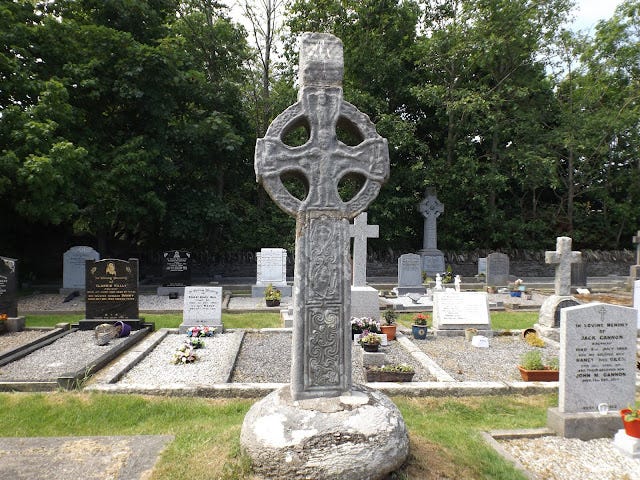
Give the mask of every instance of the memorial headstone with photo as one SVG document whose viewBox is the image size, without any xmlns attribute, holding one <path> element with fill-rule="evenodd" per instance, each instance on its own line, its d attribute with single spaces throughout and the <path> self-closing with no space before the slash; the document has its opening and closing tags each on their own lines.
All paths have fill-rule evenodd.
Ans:
<svg viewBox="0 0 640 480">
<path fill-rule="evenodd" d="M 223 331 L 222 316 L 222 306 L 223 296 L 222 287 L 193 286 L 185 287 L 184 294 L 183 321 L 179 327 L 180 333 L 186 333 L 189 328 L 195 326 L 207 326 L 212 327 L 219 332 Z"/>
<path fill-rule="evenodd" d="M 158 287 L 157 291 L 157 295 L 162 296 L 174 294 L 183 295 L 185 287 L 191 285 L 192 269 L 192 257 L 191 252 L 183 250 L 171 250 L 163 252 L 162 263 L 162 286 Z"/>
<path fill-rule="evenodd" d="M 398 260 L 398 282 L 397 293 L 399 296 L 411 293 L 426 294 L 426 289 L 422 283 L 422 263 L 420 255 L 414 254 L 402 254 Z"/>
<path fill-rule="evenodd" d="M 479 335 L 491 335 L 488 295 L 484 292 L 465 292 L 444 291 L 433 293 L 433 331 L 435 336 L 463 336 L 466 328 L 476 328 Z"/>
<path fill-rule="evenodd" d="M 85 318 L 79 322 L 79 327 L 84 330 L 91 329 L 102 323 L 114 323 L 118 320 L 128 324 L 135 330 L 143 327 L 143 320 L 139 318 L 139 305 L 138 260 L 132 258 L 128 260 L 114 259 L 109 258 L 96 261 L 87 260 L 85 266 L 85 294 L 86 298 L 85 313 Z"/>
<path fill-rule="evenodd" d="M 257 266 L 256 284 L 252 286 L 252 297 L 263 297 L 265 288 L 270 284 L 277 288 L 284 297 L 292 295 L 292 287 L 287 284 L 286 274 L 287 258 L 287 250 L 280 248 L 263 248 L 256 254 Z"/>
<path fill-rule="evenodd" d="M 582 305 L 564 308 L 561 312 L 559 396 L 558 407 L 548 410 L 548 426 L 564 437 L 586 440 L 612 436 L 621 426 L 619 410 L 635 403 L 637 311 L 633 308 L 601 303 L 591 303 Z"/>
<path fill-rule="evenodd" d="M 64 294 L 68 294 L 74 291 L 80 291 L 85 289 L 85 261 L 90 260 L 95 261 L 100 259 L 100 254 L 90 246 L 73 246 L 63 254 L 63 286 L 60 293 Z"/>
<path fill-rule="evenodd" d="M 509 282 L 510 266 L 508 255 L 498 252 L 493 252 L 488 255 L 486 261 L 486 283 L 488 286 L 501 287 L 507 286 Z"/>
</svg>

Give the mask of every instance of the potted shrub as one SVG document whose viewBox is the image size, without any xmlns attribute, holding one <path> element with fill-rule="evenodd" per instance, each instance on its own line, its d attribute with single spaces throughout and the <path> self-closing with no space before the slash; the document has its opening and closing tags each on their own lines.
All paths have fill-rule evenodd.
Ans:
<svg viewBox="0 0 640 480">
<path fill-rule="evenodd" d="M 559 375 L 558 361 L 557 357 L 550 358 L 546 363 L 543 360 L 540 350 L 536 349 L 527 352 L 521 356 L 520 363 L 518 366 L 521 376 L 524 381 L 558 381 Z"/>
<path fill-rule="evenodd" d="M 412 334 L 415 339 L 425 339 L 427 334 L 428 327 L 427 326 L 427 321 L 429 317 L 428 314 L 422 313 L 418 313 L 413 317 Z"/>
<path fill-rule="evenodd" d="M 397 319 L 397 315 L 395 311 L 389 308 L 383 312 L 383 316 L 385 323 L 380 326 L 381 332 L 382 333 L 387 335 L 387 340 L 391 341 L 395 339 L 397 325 L 396 327 L 395 320 Z"/>
<path fill-rule="evenodd" d="M 366 331 L 373 333 L 381 333 L 379 322 L 369 317 L 352 317 L 351 320 L 352 338 L 355 338 L 355 334 L 361 334 Z"/>
<path fill-rule="evenodd" d="M 369 382 L 407 382 L 411 381 L 416 371 L 410 365 L 404 364 L 388 364 L 390 365 L 374 366 L 369 366 L 365 367 L 366 381 Z"/>
<path fill-rule="evenodd" d="M 268 284 L 266 288 L 264 293 L 265 297 L 265 302 L 268 307 L 279 306 L 281 299 L 281 293 L 279 289 L 275 288 L 272 284 Z"/>
<path fill-rule="evenodd" d="M 365 332 L 358 342 L 363 348 L 367 352 L 377 352 L 379 348 L 381 342 L 380 338 L 377 334 L 369 332 Z"/>
<path fill-rule="evenodd" d="M 632 437 L 636 438 L 640 438 L 640 407 L 637 403 L 633 408 L 630 406 L 627 408 L 620 411 L 621 416 L 626 434 Z"/>
</svg>

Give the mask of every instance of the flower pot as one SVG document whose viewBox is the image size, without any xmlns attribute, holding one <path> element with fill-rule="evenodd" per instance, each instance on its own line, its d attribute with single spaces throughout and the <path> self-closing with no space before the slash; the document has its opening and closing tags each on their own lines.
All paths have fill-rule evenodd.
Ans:
<svg viewBox="0 0 640 480">
<path fill-rule="evenodd" d="M 632 421 L 628 421 L 628 422 L 624 420 L 624 416 L 632 411 L 629 409 L 624 409 L 620 411 L 620 413 L 626 434 L 629 436 L 636 438 L 640 438 L 640 419 L 636 419 Z"/>
<path fill-rule="evenodd" d="M 427 325 L 412 325 L 412 333 L 414 338 L 417 339 L 426 339 L 426 337 L 428 329 Z"/>
<path fill-rule="evenodd" d="M 472 340 L 474 336 L 478 334 L 478 330 L 474 328 L 469 328 L 465 329 L 465 339 L 466 341 L 470 341 Z"/>
<path fill-rule="evenodd" d="M 415 372 L 391 372 L 377 371 L 367 368 L 365 369 L 366 379 L 367 382 L 411 382 Z"/>
<path fill-rule="evenodd" d="M 381 333 L 387 335 L 387 340 L 390 341 L 395 339 L 396 331 L 397 326 L 394 324 L 392 325 L 381 325 Z"/>
<path fill-rule="evenodd" d="M 377 344 L 362 344 L 363 349 L 367 352 L 378 352 L 379 348 L 379 345 Z"/>
<path fill-rule="evenodd" d="M 279 306 L 280 304 L 280 300 L 265 300 L 267 307 L 272 307 Z"/>
<path fill-rule="evenodd" d="M 510 294 L 511 297 L 521 297 L 521 291 L 511 291 Z"/>
<path fill-rule="evenodd" d="M 521 376 L 524 381 L 543 381 L 541 382 L 558 381 L 559 379 L 559 371 L 547 369 L 548 370 L 525 370 L 522 366 L 518 365 Z"/>
<path fill-rule="evenodd" d="M 131 326 L 121 321 L 117 321 L 114 325 L 117 329 L 119 329 L 118 337 L 122 338 L 125 337 L 129 336 L 129 335 L 131 331 Z"/>
</svg>

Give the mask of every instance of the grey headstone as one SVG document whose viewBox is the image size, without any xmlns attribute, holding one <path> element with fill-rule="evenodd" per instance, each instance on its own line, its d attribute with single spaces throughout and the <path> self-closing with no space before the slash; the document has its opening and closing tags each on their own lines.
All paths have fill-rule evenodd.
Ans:
<svg viewBox="0 0 640 480">
<path fill-rule="evenodd" d="M 18 261 L 15 259 L 4 257 L 0 257 L 0 314 L 5 314 L 9 317 L 13 318 L 18 316 L 17 309 L 17 271 Z"/>
<path fill-rule="evenodd" d="M 379 136 L 369 118 L 342 98 L 343 54 L 341 41 L 332 35 L 311 33 L 301 36 L 298 102 L 288 108 L 271 123 L 264 138 L 258 139 L 255 152 L 255 168 L 257 179 L 280 208 L 296 218 L 296 232 L 293 347 L 291 395 L 294 400 L 334 397 L 352 389 L 351 364 L 350 299 L 351 275 L 349 256 L 349 221 L 365 210 L 376 197 L 389 176 L 389 161 L 387 141 Z M 308 180 L 309 189 L 303 202 L 285 189 L 280 176 L 285 173 L 295 172 Z M 365 179 L 363 186 L 353 198 L 344 202 L 339 196 L 337 184 L 347 174 L 357 174 Z M 291 147 L 283 142 L 284 133 L 303 126 L 310 132 L 310 138 L 303 146 Z M 363 140 L 355 148 L 339 142 L 336 135 L 338 121 L 357 134 Z"/>
<path fill-rule="evenodd" d="M 363 212 L 354 218 L 354 222 L 350 227 L 350 237 L 354 238 L 353 249 L 353 281 L 352 285 L 355 287 L 366 287 L 367 248 L 367 238 L 378 238 L 379 234 L 379 225 L 367 225 L 367 212 Z"/>
<path fill-rule="evenodd" d="M 633 284 L 633 308 L 635 308 L 638 312 L 638 329 L 640 329 L 640 280 L 635 280 Z"/>
<path fill-rule="evenodd" d="M 422 284 L 422 267 L 420 255 L 414 254 L 402 254 L 398 260 L 398 295 L 404 295 L 410 293 L 425 293 L 426 289 Z"/>
<path fill-rule="evenodd" d="M 73 246 L 63 254 L 63 289 L 76 289 L 81 290 L 85 288 L 85 264 L 86 260 L 96 261 L 100 259 L 100 254 L 90 246 Z"/>
<path fill-rule="evenodd" d="M 478 275 L 482 274 L 486 276 L 487 270 L 487 258 L 485 257 L 482 257 L 478 258 Z"/>
<path fill-rule="evenodd" d="M 192 326 L 208 326 L 217 327 L 216 330 L 222 330 L 222 323 L 221 319 L 222 309 L 222 287 L 187 286 L 184 293 L 183 321 L 179 328 L 182 333 Z"/>
<path fill-rule="evenodd" d="M 561 343 L 559 403 L 558 410 L 563 413 L 597 412 L 599 403 L 607 403 L 610 410 L 618 410 L 634 403 L 635 399 L 637 312 L 632 308 L 607 304 L 591 303 L 562 309 L 562 315 L 560 339 Z"/>
<path fill-rule="evenodd" d="M 509 282 L 509 271 L 510 273 L 509 259 L 508 255 L 498 252 L 493 252 L 487 256 L 486 271 L 486 281 L 487 285 L 496 286 L 506 286 Z"/>
<path fill-rule="evenodd" d="M 571 250 L 572 239 L 569 237 L 557 237 L 556 247 L 556 251 L 549 251 L 545 252 L 545 262 L 548 264 L 556 264 L 555 281 L 555 295 L 562 296 L 566 296 L 571 294 L 571 264 L 577 263 L 581 261 L 581 252 L 575 252 Z"/>
<path fill-rule="evenodd" d="M 138 259 L 125 260 L 115 259 L 104 259 L 97 261 L 89 260 L 85 261 L 86 319 L 122 320 L 127 319 L 138 319 L 139 315 L 138 276 Z"/>
<path fill-rule="evenodd" d="M 571 266 L 571 286 L 580 287 L 587 287 L 587 266 L 585 262 L 581 261 L 580 262 L 572 263 Z"/>
</svg>

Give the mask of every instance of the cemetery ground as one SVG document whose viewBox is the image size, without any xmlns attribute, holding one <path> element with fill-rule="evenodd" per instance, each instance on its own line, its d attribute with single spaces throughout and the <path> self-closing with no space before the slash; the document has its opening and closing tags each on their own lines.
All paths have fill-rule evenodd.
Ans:
<svg viewBox="0 0 640 480">
<path fill-rule="evenodd" d="M 79 390 L 68 392 L 60 390 L 49 393 L 0 393 L 0 429 L 3 437 L 75 437 L 149 435 L 170 435 L 174 438 L 167 443 L 150 476 L 150 480 L 169 479 L 252 479 L 250 461 L 240 453 L 239 432 L 245 414 L 255 399 L 188 398 L 88 392 Z M 540 428 L 546 426 L 546 412 L 548 407 L 557 405 L 557 394 L 550 393 L 538 395 L 513 395 L 418 397 L 395 395 L 391 397 L 402 412 L 409 430 L 411 449 L 409 458 L 403 469 L 392 478 L 429 480 L 463 478 L 522 479 L 527 478 L 482 439 L 482 431 Z M 274 313 L 255 312 L 251 313 L 223 313 L 223 322 L 226 328 L 271 328 L 280 326 L 279 314 Z M 518 330 L 531 327 L 537 318 L 537 312 L 490 312 L 494 330 Z M 61 322 L 77 322 L 83 314 L 49 314 L 27 315 L 27 327 L 53 326 Z M 175 328 L 181 323 L 181 315 L 176 313 L 146 314 L 145 319 L 156 323 L 156 328 Z M 407 328 L 411 326 L 413 313 L 400 314 L 398 323 Z"/>
</svg>

